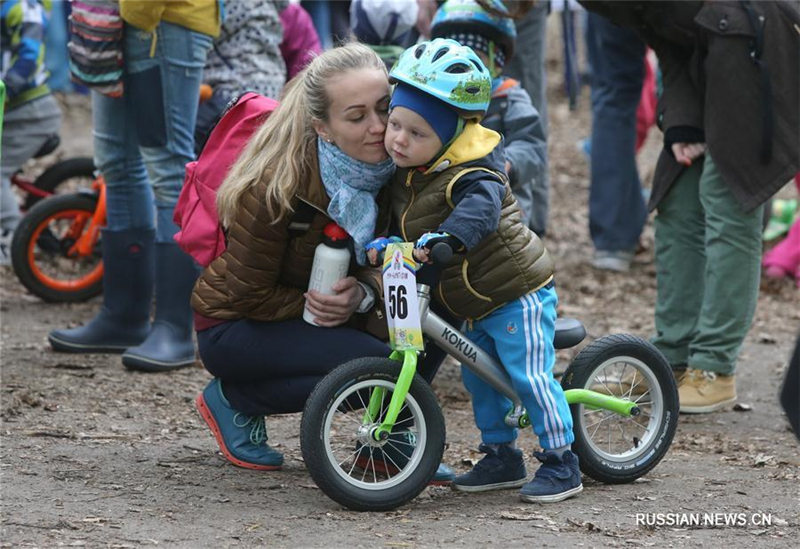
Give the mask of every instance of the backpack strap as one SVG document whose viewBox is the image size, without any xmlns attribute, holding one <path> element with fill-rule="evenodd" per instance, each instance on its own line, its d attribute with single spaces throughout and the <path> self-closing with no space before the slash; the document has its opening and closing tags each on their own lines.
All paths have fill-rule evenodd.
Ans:
<svg viewBox="0 0 800 549">
<path fill-rule="evenodd" d="M 508 186 L 508 177 L 503 173 L 484 167 L 477 166 L 475 167 L 466 168 L 456 173 L 449 182 L 445 190 L 446 200 L 451 209 L 455 209 L 455 205 L 452 200 L 452 193 L 455 185 L 461 177 L 469 173 L 480 171 L 486 172 L 496 176 L 503 181 L 504 185 Z"/>
</svg>

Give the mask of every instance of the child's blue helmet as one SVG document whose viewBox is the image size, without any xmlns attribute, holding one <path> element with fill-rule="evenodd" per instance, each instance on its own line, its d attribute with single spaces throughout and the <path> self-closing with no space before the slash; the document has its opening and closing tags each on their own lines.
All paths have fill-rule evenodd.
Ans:
<svg viewBox="0 0 800 549">
<path fill-rule="evenodd" d="M 492 78 L 489 71 L 472 49 L 449 39 L 436 39 L 420 43 L 405 50 L 389 74 L 391 83 L 401 82 L 434 97 L 453 107 L 465 118 L 481 118 L 488 108 L 490 100 Z"/>
<path fill-rule="evenodd" d="M 431 23 L 431 34 L 433 38 L 444 37 L 454 37 L 460 34 L 475 34 L 483 36 L 495 43 L 502 49 L 506 59 L 510 59 L 513 54 L 516 37 L 516 29 L 507 9 L 500 0 L 485 0 L 487 4 L 497 13 L 507 15 L 503 16 L 487 12 L 476 0 L 447 0 L 437 11 Z"/>
</svg>

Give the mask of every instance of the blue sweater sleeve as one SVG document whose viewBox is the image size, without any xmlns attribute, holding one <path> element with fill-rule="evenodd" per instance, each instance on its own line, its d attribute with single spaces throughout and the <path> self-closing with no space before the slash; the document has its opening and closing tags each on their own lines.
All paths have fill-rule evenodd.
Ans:
<svg viewBox="0 0 800 549">
<path fill-rule="evenodd" d="M 452 198 L 455 208 L 440 226 L 439 231 L 448 233 L 459 239 L 468 251 L 475 247 L 479 242 L 498 228 L 501 210 L 501 205 L 505 192 L 505 185 L 500 178 L 488 172 L 482 170 L 466 174 L 455 185 L 452 192 Z"/>
</svg>

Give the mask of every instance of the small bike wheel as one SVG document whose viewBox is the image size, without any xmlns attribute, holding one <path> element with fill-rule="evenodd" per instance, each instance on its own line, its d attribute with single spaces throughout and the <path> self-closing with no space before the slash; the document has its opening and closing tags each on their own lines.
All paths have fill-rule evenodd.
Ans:
<svg viewBox="0 0 800 549">
<path fill-rule="evenodd" d="M 389 439 L 377 442 L 372 435 L 385 416 L 401 366 L 399 362 L 384 357 L 355 359 L 338 367 L 318 384 L 306 402 L 301 425 L 301 450 L 306 465 L 314 481 L 327 496 L 348 508 L 359 511 L 382 511 L 394 509 L 416 497 L 427 485 L 435 473 L 442 457 L 445 439 L 445 424 L 437 399 L 429 385 L 418 374 L 413 380 Z M 380 411 L 372 419 L 366 408 L 372 397 L 372 409 Z M 378 455 L 391 457 L 376 459 Z M 392 467 L 379 467 L 388 463 Z"/>
<path fill-rule="evenodd" d="M 102 259 L 98 239 L 89 255 L 79 256 L 72 250 L 78 239 L 89 227 L 98 199 L 96 195 L 77 193 L 64 195 L 55 195 L 39 202 L 25 215 L 15 231 L 11 246 L 11 258 L 14 271 L 20 281 L 29 291 L 48 302 L 73 302 L 86 300 L 102 292 Z"/>
<path fill-rule="evenodd" d="M 596 480 L 607 483 L 625 483 L 634 481 L 657 465 L 669 448 L 677 425 L 679 406 L 676 383 L 671 369 L 666 359 L 652 344 L 638 337 L 626 334 L 618 334 L 600 338 L 582 350 L 567 369 L 562 379 L 563 389 L 588 389 L 634 401 L 639 409 L 639 415 L 624 417 L 613 412 L 580 404 L 571 405 L 575 438 L 572 449 L 579 456 L 581 470 Z"/>
<path fill-rule="evenodd" d="M 88 188 L 94 178 L 95 166 L 92 158 L 86 157 L 79 157 L 61 161 L 49 167 L 34 181 L 33 185 L 39 189 L 48 193 L 55 194 L 57 190 L 61 193 L 68 192 L 75 192 L 80 188 Z M 29 210 L 44 197 L 28 194 L 23 205 L 25 211 Z"/>
</svg>

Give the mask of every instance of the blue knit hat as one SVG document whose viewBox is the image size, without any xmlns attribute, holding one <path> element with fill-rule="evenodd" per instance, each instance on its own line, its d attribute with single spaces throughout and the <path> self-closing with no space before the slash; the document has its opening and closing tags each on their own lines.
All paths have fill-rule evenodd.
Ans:
<svg viewBox="0 0 800 549">
<path fill-rule="evenodd" d="M 420 115 L 430 125 L 444 145 L 448 144 L 455 136 L 459 125 L 459 114 L 454 108 L 434 97 L 402 83 L 398 83 L 394 90 L 390 102 L 390 109 L 397 107 L 404 107 Z"/>
</svg>

